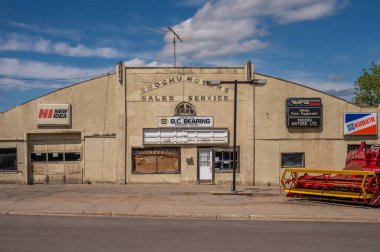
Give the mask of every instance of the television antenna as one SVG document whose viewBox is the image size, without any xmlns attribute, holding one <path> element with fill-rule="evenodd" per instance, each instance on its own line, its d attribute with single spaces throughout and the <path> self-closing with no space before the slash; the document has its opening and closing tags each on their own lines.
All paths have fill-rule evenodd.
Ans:
<svg viewBox="0 0 380 252">
<path fill-rule="evenodd" d="M 168 31 L 171 31 L 173 34 L 173 42 L 174 58 L 174 67 L 176 67 L 176 37 L 180 42 L 184 42 L 183 41 L 177 33 L 169 26 L 166 27 L 170 30 Z"/>
</svg>

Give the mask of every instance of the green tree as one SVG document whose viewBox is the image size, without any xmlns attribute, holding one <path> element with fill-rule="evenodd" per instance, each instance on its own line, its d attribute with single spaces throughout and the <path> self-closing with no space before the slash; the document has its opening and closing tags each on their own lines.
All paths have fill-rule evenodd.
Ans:
<svg viewBox="0 0 380 252">
<path fill-rule="evenodd" d="M 369 72 L 365 69 L 362 70 L 363 72 L 361 76 L 355 81 L 355 94 L 353 98 L 353 103 L 360 106 L 377 106 L 380 102 L 380 64 L 378 65 L 372 62 L 372 66 L 369 68 Z"/>
</svg>

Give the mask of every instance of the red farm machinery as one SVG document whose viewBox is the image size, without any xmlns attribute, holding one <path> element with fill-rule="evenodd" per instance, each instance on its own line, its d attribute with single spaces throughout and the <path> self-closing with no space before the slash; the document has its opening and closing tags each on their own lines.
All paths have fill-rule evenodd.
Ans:
<svg viewBox="0 0 380 252">
<path fill-rule="evenodd" d="M 369 147 L 365 142 L 361 142 L 359 149 L 351 151 L 347 154 L 346 164 L 343 170 L 304 169 L 294 168 L 285 168 L 280 182 L 284 190 L 288 197 L 300 197 L 304 196 L 321 199 L 328 199 L 341 200 L 370 205 L 380 205 L 380 147 Z"/>
</svg>

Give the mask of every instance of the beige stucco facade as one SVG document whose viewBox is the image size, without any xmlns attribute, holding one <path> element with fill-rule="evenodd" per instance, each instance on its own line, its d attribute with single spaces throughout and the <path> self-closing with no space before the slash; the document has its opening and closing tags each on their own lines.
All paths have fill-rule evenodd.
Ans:
<svg viewBox="0 0 380 252">
<path fill-rule="evenodd" d="M 75 183 L 97 182 L 106 183 L 173 183 L 192 184 L 205 182 L 218 184 L 231 182 L 232 174 L 230 169 L 216 169 L 216 162 L 220 162 L 217 152 L 231 150 L 233 137 L 234 89 L 233 84 L 225 84 L 214 86 L 206 84 L 205 80 L 233 80 L 246 81 L 252 79 L 266 79 L 266 84 L 244 84 L 238 86 L 237 101 L 237 145 L 239 150 L 238 161 L 237 183 L 246 185 L 263 184 L 278 184 L 281 171 L 281 153 L 304 153 L 304 168 L 341 169 L 344 165 L 348 144 L 358 144 L 362 139 L 372 144 L 380 143 L 377 136 L 364 136 L 348 137 L 343 135 L 343 112 L 378 112 L 379 108 L 361 108 L 340 99 L 295 83 L 264 75 L 254 73 L 250 65 L 239 67 L 148 67 L 126 67 L 118 65 L 115 73 L 80 83 L 64 88 L 0 113 L 0 148 L 17 148 L 17 170 L 7 171 L 0 171 L 0 183 L 52 183 L 56 182 Z M 163 127 L 159 123 L 159 117 L 170 117 L 175 116 L 177 106 L 184 102 L 191 105 L 195 112 L 191 116 L 213 118 L 213 127 L 202 129 L 194 127 L 187 129 L 199 135 L 203 129 L 208 135 L 214 129 L 229 133 L 227 142 L 216 142 L 206 139 L 204 143 L 178 142 L 170 142 L 144 143 L 144 130 L 149 129 L 160 131 Z M 320 98 L 323 106 L 322 127 L 286 127 L 286 99 L 295 97 L 300 98 Z M 37 104 L 70 104 L 71 112 L 70 124 L 65 126 L 37 125 Z M 139 167 L 138 161 L 147 154 L 135 154 L 142 150 L 147 153 L 163 151 L 164 149 L 178 153 L 166 162 L 173 162 L 175 169 L 168 172 L 160 172 L 159 163 L 155 165 L 157 173 L 147 168 L 148 157 L 142 161 L 146 167 Z M 200 152 L 210 153 L 212 178 L 204 182 L 200 174 Z M 34 159 L 36 155 L 41 159 L 41 153 L 46 153 L 46 160 L 57 158 L 53 163 Z M 168 157 L 155 154 L 155 163 Z M 74 153 L 78 159 L 69 161 L 68 157 Z M 183 128 L 168 128 L 168 132 L 173 132 Z M 60 153 L 64 153 L 65 158 L 59 161 Z"/>
</svg>

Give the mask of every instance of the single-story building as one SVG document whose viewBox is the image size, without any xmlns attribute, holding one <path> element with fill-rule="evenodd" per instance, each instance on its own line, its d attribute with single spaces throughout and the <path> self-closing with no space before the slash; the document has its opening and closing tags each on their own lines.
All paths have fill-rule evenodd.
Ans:
<svg viewBox="0 0 380 252">
<path fill-rule="evenodd" d="M 93 182 L 126 184 L 131 183 L 173 183 L 188 184 L 205 183 L 218 184 L 231 182 L 233 165 L 234 84 L 216 84 L 213 80 L 246 82 L 258 79 L 267 81 L 252 82 L 257 84 L 238 84 L 237 101 L 237 121 L 236 182 L 243 185 L 278 184 L 283 167 L 298 167 L 328 169 L 340 169 L 344 167 L 347 151 L 365 140 L 371 144 L 378 144 L 377 127 L 377 117 L 378 107 L 362 108 L 341 99 L 308 87 L 278 78 L 254 72 L 253 65 L 249 62 L 242 67 L 127 67 L 119 63 L 114 74 L 109 74 L 60 89 L 0 113 L 0 183 L 86 183 Z"/>
</svg>

